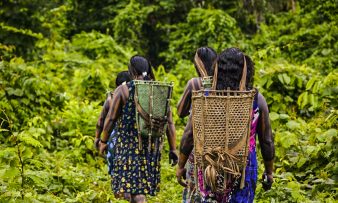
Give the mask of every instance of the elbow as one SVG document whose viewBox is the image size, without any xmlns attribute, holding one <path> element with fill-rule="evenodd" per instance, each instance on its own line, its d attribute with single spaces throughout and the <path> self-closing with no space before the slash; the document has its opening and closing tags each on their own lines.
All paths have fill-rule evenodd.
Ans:
<svg viewBox="0 0 338 203">
<path fill-rule="evenodd" d="M 186 116 L 181 112 L 179 113 L 177 113 L 180 118 L 184 118 Z"/>
<path fill-rule="evenodd" d="M 270 161 L 274 160 L 275 156 L 274 154 L 270 154 L 272 155 L 267 155 L 263 156 L 263 160 L 266 162 L 270 162 Z"/>
<path fill-rule="evenodd" d="M 189 157 L 192 151 L 194 146 L 192 145 L 188 146 L 184 146 L 186 147 L 181 146 L 179 150 L 181 151 L 179 152 L 183 154 L 188 157 Z"/>
<path fill-rule="evenodd" d="M 272 161 L 275 157 L 275 148 L 273 142 L 269 142 L 271 143 L 264 143 L 262 146 L 262 156 L 264 161 L 269 162 L 267 161 Z"/>
<path fill-rule="evenodd" d="M 103 131 L 108 132 L 108 129 L 110 129 L 113 122 L 113 119 L 112 118 L 108 118 L 110 119 L 106 120 L 103 128 Z"/>
<path fill-rule="evenodd" d="M 177 113 L 180 118 L 184 118 L 185 117 L 188 115 L 189 115 L 189 107 L 186 106 L 185 103 L 181 102 L 177 105 Z"/>
<path fill-rule="evenodd" d="M 184 116 L 183 113 L 182 108 L 180 108 L 179 104 L 177 107 L 177 115 L 181 118 L 185 117 Z"/>
<path fill-rule="evenodd" d="M 102 130 L 103 129 L 103 125 L 102 127 L 101 122 L 97 122 L 96 126 L 96 130 Z"/>
<path fill-rule="evenodd" d="M 183 118 L 189 115 L 191 113 L 189 111 L 187 112 L 183 110 L 178 110 L 177 113 L 180 118 Z"/>
</svg>

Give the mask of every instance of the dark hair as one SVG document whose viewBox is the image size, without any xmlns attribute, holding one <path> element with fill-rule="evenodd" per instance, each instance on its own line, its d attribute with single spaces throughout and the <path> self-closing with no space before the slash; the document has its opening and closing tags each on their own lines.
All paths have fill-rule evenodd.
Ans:
<svg viewBox="0 0 338 203">
<path fill-rule="evenodd" d="M 128 71 L 123 71 L 119 73 L 118 74 L 115 81 L 116 85 L 116 87 L 120 85 L 124 82 L 128 82 L 131 81 L 131 77 Z"/>
<path fill-rule="evenodd" d="M 228 87 L 232 90 L 238 90 L 242 76 L 244 64 L 244 55 L 246 62 L 247 70 L 246 85 L 245 83 L 246 89 L 252 89 L 253 84 L 254 68 L 254 64 L 250 57 L 244 54 L 240 49 L 236 48 L 228 48 L 220 53 L 216 62 L 218 66 L 217 81 L 217 85 L 216 89 L 220 90 L 224 90 L 228 88 Z"/>
<path fill-rule="evenodd" d="M 217 58 L 217 54 L 215 50 L 210 47 L 199 47 L 196 52 L 198 56 L 201 60 L 204 65 L 205 70 L 206 69 L 208 76 L 213 76 L 214 70 L 213 66 L 215 61 Z M 196 64 L 194 63 L 196 70 L 199 76 L 201 76 L 201 74 L 197 67 L 196 68 Z"/>
<path fill-rule="evenodd" d="M 150 62 L 144 57 L 138 55 L 134 55 L 136 56 L 131 57 L 130 62 L 128 68 L 130 75 L 134 78 L 136 78 L 138 76 L 143 75 L 143 73 L 146 73 L 146 76 L 144 76 L 145 81 L 146 80 L 155 80 L 155 76 L 154 76 Z"/>
</svg>

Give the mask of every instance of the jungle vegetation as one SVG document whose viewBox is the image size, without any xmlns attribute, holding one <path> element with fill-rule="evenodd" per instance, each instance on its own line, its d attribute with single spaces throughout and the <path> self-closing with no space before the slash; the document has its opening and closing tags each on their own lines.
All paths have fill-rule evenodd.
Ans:
<svg viewBox="0 0 338 203">
<path fill-rule="evenodd" d="M 96 122 L 107 92 L 113 90 L 117 73 L 127 69 L 129 58 L 138 53 L 150 59 L 159 80 L 175 82 L 172 105 L 177 131 L 177 144 L 180 140 L 186 120 L 178 118 L 175 107 L 188 80 L 197 75 L 192 62 L 195 50 L 201 46 L 210 46 L 219 52 L 228 47 L 238 47 L 252 57 L 255 63 L 255 85 L 265 97 L 269 105 L 276 149 L 274 183 L 270 191 L 264 192 L 259 182 L 256 191 L 256 202 L 337 202 L 338 158 L 337 106 L 338 96 L 338 0 L 230 0 L 226 1 L 208 0 L 58 0 L 1 0 L 0 8 L 0 202 L 108 202 L 119 202 L 113 197 L 105 160 L 99 156 L 93 145 Z M 162 154 L 161 190 L 157 196 L 149 198 L 149 202 L 180 202 L 182 187 L 176 182 L 175 169 L 168 164 L 168 146 Z M 260 164 L 260 175 L 264 166 Z"/>
</svg>

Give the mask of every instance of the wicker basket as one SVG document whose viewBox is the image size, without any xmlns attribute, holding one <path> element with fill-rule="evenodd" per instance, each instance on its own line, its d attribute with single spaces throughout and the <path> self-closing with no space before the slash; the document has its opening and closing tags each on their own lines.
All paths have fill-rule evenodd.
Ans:
<svg viewBox="0 0 338 203">
<path fill-rule="evenodd" d="M 215 90 L 216 82 L 214 81 L 213 86 L 211 90 L 205 90 L 193 91 L 192 96 L 192 116 L 194 143 L 195 167 L 195 174 L 197 178 L 197 169 L 202 169 L 205 183 L 215 192 L 222 192 L 227 186 L 227 181 L 237 179 L 242 175 L 241 186 L 242 189 L 244 186 L 245 170 L 248 153 L 248 149 L 250 134 L 251 120 L 253 101 L 257 90 L 245 91 L 247 90 L 234 91 L 229 89 L 220 91 Z M 246 77 L 246 63 L 245 65 L 242 80 Z M 198 183 L 196 180 L 196 188 L 201 189 Z M 246 84 L 244 79 L 240 84 Z M 216 76 L 213 78 L 217 78 L 217 73 L 215 73 Z M 241 86 L 240 89 L 246 89 Z M 217 65 L 215 69 L 217 71 Z"/>
<path fill-rule="evenodd" d="M 136 122 L 139 135 L 145 137 L 161 137 L 164 133 L 164 129 L 166 128 L 167 120 L 167 116 L 170 106 L 170 101 L 172 94 L 173 83 L 169 83 L 154 81 L 134 80 L 135 88 L 135 94 L 134 98 L 136 106 Z"/>
</svg>

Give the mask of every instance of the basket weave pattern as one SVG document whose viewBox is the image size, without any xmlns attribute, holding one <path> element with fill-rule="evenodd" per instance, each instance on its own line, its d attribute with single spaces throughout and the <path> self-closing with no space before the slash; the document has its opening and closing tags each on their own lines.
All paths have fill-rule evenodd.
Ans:
<svg viewBox="0 0 338 203">
<path fill-rule="evenodd" d="M 222 91 L 210 90 L 201 90 L 199 91 L 194 91 L 192 95 L 192 110 L 195 162 L 197 167 L 202 168 L 203 172 L 211 162 L 207 161 L 206 154 L 215 153 L 216 150 L 219 155 L 219 158 L 214 158 L 215 166 L 222 177 L 227 176 L 228 173 L 239 178 L 239 170 L 242 174 L 245 169 L 248 152 L 248 148 L 250 132 L 251 114 L 255 90 L 249 91 L 236 91 L 226 90 Z M 221 190 L 226 188 L 226 177 L 223 184 L 216 186 Z"/>
<path fill-rule="evenodd" d="M 149 81 L 135 80 L 135 99 L 138 109 L 136 109 L 137 125 L 138 130 L 139 134 L 146 136 L 156 136 L 154 137 L 162 136 L 164 132 L 163 131 L 166 126 L 167 116 L 169 109 L 171 96 L 173 85 L 172 83 L 168 83 L 156 81 Z M 160 127 L 159 131 L 155 130 L 156 128 L 154 123 L 156 120 L 163 123 L 163 126 Z M 143 114 L 137 111 L 141 109 Z"/>
</svg>

